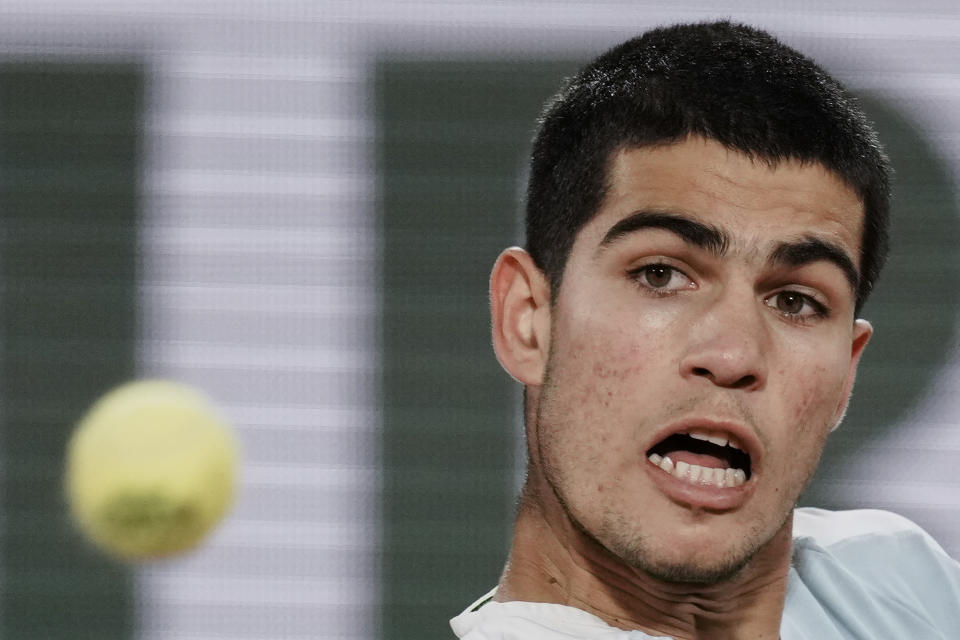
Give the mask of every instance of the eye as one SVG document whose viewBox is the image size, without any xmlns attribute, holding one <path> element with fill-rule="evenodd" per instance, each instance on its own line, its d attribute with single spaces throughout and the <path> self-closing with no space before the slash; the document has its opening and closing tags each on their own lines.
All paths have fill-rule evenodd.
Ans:
<svg viewBox="0 0 960 640">
<path fill-rule="evenodd" d="M 660 292 L 668 293 L 691 287 L 693 283 L 683 272 L 676 268 L 662 263 L 657 263 L 644 266 L 629 272 L 630 277 L 639 285 L 645 288 Z"/>
<path fill-rule="evenodd" d="M 778 311 L 785 316 L 792 318 L 804 320 L 822 318 L 829 314 L 827 307 L 809 295 L 791 290 L 785 290 L 776 293 L 765 299 L 764 303 Z"/>
</svg>

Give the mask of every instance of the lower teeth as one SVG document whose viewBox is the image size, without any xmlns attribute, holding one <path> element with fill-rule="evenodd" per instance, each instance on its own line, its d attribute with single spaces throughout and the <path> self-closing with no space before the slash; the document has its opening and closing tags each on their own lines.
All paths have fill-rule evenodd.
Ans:
<svg viewBox="0 0 960 640">
<path fill-rule="evenodd" d="M 706 467 L 691 464 L 681 461 L 674 463 L 671 458 L 654 453 L 648 458 L 652 463 L 673 476 L 692 484 L 714 486 L 722 488 L 739 486 L 745 483 L 746 475 L 743 470 L 730 468 L 723 469 Z"/>
</svg>

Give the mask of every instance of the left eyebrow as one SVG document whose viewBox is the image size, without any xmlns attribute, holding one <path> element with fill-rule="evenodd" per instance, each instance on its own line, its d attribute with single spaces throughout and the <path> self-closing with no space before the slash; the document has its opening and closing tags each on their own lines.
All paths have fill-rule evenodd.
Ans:
<svg viewBox="0 0 960 640">
<path fill-rule="evenodd" d="M 799 241 L 780 243 L 770 255 L 768 261 L 772 264 L 778 264 L 796 267 L 820 261 L 825 261 L 835 264 L 844 274 L 854 292 L 857 290 L 860 278 L 858 271 L 852 259 L 844 249 L 838 245 L 810 235 Z"/>
</svg>

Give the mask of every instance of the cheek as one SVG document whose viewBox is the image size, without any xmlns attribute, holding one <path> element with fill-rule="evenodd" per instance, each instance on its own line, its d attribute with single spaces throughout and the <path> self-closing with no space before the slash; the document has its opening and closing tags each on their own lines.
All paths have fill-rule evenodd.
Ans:
<svg viewBox="0 0 960 640">
<path fill-rule="evenodd" d="M 579 401 L 586 407 L 622 408 L 629 410 L 630 398 L 640 398 L 655 379 L 651 372 L 659 360 L 656 348 L 649 348 L 647 341 L 620 331 L 593 331 L 569 346 L 569 357 L 564 359 L 564 376 L 568 386 L 579 389 Z"/>
<path fill-rule="evenodd" d="M 602 354 L 597 353 L 602 359 L 593 361 L 588 373 L 584 371 L 585 391 L 581 399 L 584 404 L 602 406 L 606 411 L 622 404 L 625 396 L 642 388 L 645 370 L 645 358 L 633 358 L 633 350 L 626 353 L 613 353 L 606 357 Z"/>
<path fill-rule="evenodd" d="M 795 381 L 795 387 L 801 394 L 794 408 L 794 418 L 802 424 L 808 424 L 812 414 L 822 411 L 824 406 L 830 404 L 830 397 L 829 387 L 825 387 L 822 376 L 826 373 L 826 369 L 822 367 L 815 367 L 812 371 L 806 372 Z"/>
<path fill-rule="evenodd" d="M 781 390 L 785 397 L 791 398 L 790 405 L 787 409 L 786 416 L 794 425 L 794 433 L 807 435 L 809 440 L 824 441 L 837 416 L 837 411 L 843 400 L 843 391 L 846 371 L 844 362 L 836 360 L 827 364 L 821 359 L 819 364 L 808 364 L 802 367 L 796 367 L 793 374 L 784 377 L 785 388 Z"/>
<path fill-rule="evenodd" d="M 624 445 L 629 442 L 636 424 L 642 416 L 641 412 L 652 381 L 656 379 L 651 370 L 657 354 L 644 348 L 642 340 L 611 327 L 593 324 L 575 336 L 568 334 L 558 342 L 550 360 L 541 417 L 555 432 L 564 433 L 566 442 L 574 442 L 580 451 L 591 451 L 596 455 L 609 455 L 615 446 Z"/>
</svg>

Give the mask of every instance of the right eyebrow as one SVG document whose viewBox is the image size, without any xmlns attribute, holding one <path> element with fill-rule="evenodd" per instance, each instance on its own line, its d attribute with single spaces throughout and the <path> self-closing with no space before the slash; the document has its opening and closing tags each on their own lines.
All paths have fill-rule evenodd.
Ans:
<svg viewBox="0 0 960 640">
<path fill-rule="evenodd" d="M 659 210 L 639 210 L 615 223 L 606 233 L 600 243 L 601 248 L 608 246 L 641 229 L 653 228 L 666 230 L 678 236 L 687 243 L 708 251 L 718 256 L 724 255 L 729 245 L 729 237 L 721 230 L 698 221 L 679 213 Z"/>
</svg>

